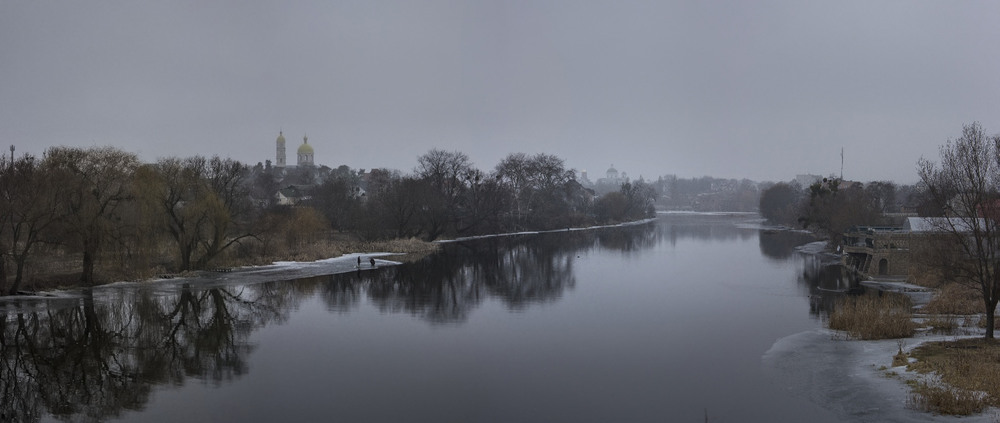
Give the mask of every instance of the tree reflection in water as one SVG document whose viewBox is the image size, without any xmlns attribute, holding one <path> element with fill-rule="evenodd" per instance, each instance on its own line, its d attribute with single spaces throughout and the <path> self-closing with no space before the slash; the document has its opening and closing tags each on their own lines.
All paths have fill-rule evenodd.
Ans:
<svg viewBox="0 0 1000 423">
<path fill-rule="evenodd" d="M 817 240 L 810 233 L 787 231 L 761 231 L 759 238 L 759 249 L 763 256 L 775 262 L 782 262 L 787 260 L 798 253 L 798 247 Z"/>
<path fill-rule="evenodd" d="M 828 317 L 838 301 L 849 293 L 861 289 L 859 278 L 837 262 L 824 257 L 806 255 L 802 271 L 799 275 L 798 281 L 809 289 L 810 307 L 810 314 L 823 318 Z"/>
<path fill-rule="evenodd" d="M 287 320 L 289 312 L 307 298 L 319 297 L 331 311 L 343 313 L 356 309 L 365 297 L 382 312 L 407 313 L 435 324 L 464 322 L 475 308 L 488 299 L 496 299 L 512 310 L 522 310 L 533 304 L 553 302 L 575 286 L 574 261 L 581 252 L 598 247 L 629 253 L 654 246 L 666 233 L 656 223 L 624 228 L 495 238 L 446 244 L 442 252 L 413 263 L 368 271 L 235 286 L 199 287 L 197 279 L 173 288 L 153 285 L 128 285 L 83 291 L 78 299 L 47 302 L 31 301 L 13 305 L 0 314 L 0 421 L 36 421 L 47 415 L 70 421 L 102 421 L 145 406 L 155 385 L 182 385 L 192 378 L 217 386 L 248 373 L 248 358 L 254 347 L 249 341 L 251 333 L 267 324 Z"/>
<path fill-rule="evenodd" d="M 809 254 L 799 252 L 798 247 L 812 241 L 812 236 L 804 233 L 785 231 L 761 233 L 759 240 L 759 245 L 762 255 L 776 262 L 784 262 L 797 255 L 800 259 L 801 268 L 797 280 L 808 293 L 810 301 L 810 314 L 822 318 L 827 317 L 839 299 L 846 295 L 848 290 L 857 290 L 860 286 L 857 277 L 840 264 L 836 256 Z"/>
<path fill-rule="evenodd" d="M 596 234 L 592 231 L 557 234 L 495 238 L 446 245 L 442 252 L 420 261 L 374 273 L 366 277 L 367 293 L 372 302 L 383 312 L 405 312 L 435 323 L 460 322 L 466 320 L 471 311 L 489 297 L 497 298 L 511 309 L 522 309 L 533 303 L 549 302 L 558 299 L 566 289 L 570 289 L 577 283 L 573 271 L 573 261 L 579 250 L 594 247 Z"/>
<path fill-rule="evenodd" d="M 68 304 L 56 304 L 0 315 L 0 389 L 4 399 L 0 406 L 0 421 L 37 421 L 45 412 L 65 420 L 99 421 L 119 415 L 124 411 L 141 409 L 148 400 L 153 386 L 160 384 L 180 384 L 192 377 L 216 384 L 238 377 L 247 371 L 246 359 L 253 346 L 246 341 L 253 330 L 269 322 L 284 319 L 293 291 L 275 284 L 197 290 L 186 284 L 178 292 L 167 295 L 140 288 L 119 289 L 101 293 L 100 301 L 96 301 L 93 290 L 83 290 L 80 299 Z"/>
</svg>

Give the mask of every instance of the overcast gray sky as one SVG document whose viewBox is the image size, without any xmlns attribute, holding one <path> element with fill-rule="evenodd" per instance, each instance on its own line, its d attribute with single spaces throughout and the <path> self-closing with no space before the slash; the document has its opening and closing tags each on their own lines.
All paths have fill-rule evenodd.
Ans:
<svg viewBox="0 0 1000 423">
<path fill-rule="evenodd" d="M 845 151 L 844 176 L 852 180 L 916 181 L 915 163 L 921 156 L 937 159 L 939 145 L 961 134 L 962 125 L 978 120 L 990 134 L 1000 131 L 1000 2 L 914 1 L 479 1 L 296 1 L 0 1 L 0 143 L 39 155 L 48 147 L 112 145 L 137 153 L 148 162 L 164 156 L 224 155 L 252 164 L 272 158 L 279 129 L 288 137 L 290 163 L 304 133 L 316 150 L 316 163 L 412 171 L 417 157 L 432 148 L 464 151 L 480 169 L 488 170 L 510 152 L 552 153 L 565 159 L 567 166 L 600 176 L 611 164 L 633 177 L 668 174 L 785 181 L 800 173 L 839 174 L 841 147 Z"/>
</svg>

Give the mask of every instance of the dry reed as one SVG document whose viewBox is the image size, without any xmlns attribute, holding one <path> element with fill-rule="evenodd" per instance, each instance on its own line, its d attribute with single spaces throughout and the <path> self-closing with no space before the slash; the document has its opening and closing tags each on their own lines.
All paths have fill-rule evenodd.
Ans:
<svg viewBox="0 0 1000 423">
<path fill-rule="evenodd" d="M 917 325 L 912 321 L 911 304 L 909 298 L 902 294 L 885 293 L 881 295 L 869 295 L 846 297 L 838 303 L 829 318 L 828 324 L 831 329 L 845 331 L 849 338 L 867 340 L 904 338 L 912 336 Z"/>
<path fill-rule="evenodd" d="M 981 295 L 976 289 L 956 283 L 949 283 L 941 286 L 933 297 L 926 305 L 921 308 L 921 312 L 929 314 L 940 314 L 963 315 L 977 314 L 984 312 L 984 307 Z"/>
</svg>

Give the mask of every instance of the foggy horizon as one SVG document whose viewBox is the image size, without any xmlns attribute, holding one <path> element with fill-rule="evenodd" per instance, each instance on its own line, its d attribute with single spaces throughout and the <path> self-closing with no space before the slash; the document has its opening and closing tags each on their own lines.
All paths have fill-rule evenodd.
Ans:
<svg viewBox="0 0 1000 423">
<path fill-rule="evenodd" d="M 542 1 L 523 4 L 484 2 L 277 3 L 225 1 L 211 4 L 5 3 L 0 6 L 0 85 L 0 143 L 37 156 L 52 146 L 112 146 L 138 154 L 144 162 L 171 156 L 220 155 L 252 165 L 275 158 L 275 137 L 284 132 L 290 165 L 305 134 L 314 148 L 316 164 L 412 171 L 419 156 L 432 149 L 465 152 L 479 169 L 490 170 L 509 153 L 548 153 L 564 159 L 566 166 L 599 178 L 611 165 L 635 179 L 665 175 L 787 181 L 799 174 L 840 175 L 843 148 L 843 177 L 849 180 L 915 183 L 918 159 L 937 160 L 939 146 L 961 135 L 962 125 L 978 121 L 989 134 L 1000 132 L 999 59 L 988 52 L 1000 35 L 992 20 L 1000 6 L 992 3 L 893 2 L 798 3 L 793 1 L 620 3 Z"/>
</svg>

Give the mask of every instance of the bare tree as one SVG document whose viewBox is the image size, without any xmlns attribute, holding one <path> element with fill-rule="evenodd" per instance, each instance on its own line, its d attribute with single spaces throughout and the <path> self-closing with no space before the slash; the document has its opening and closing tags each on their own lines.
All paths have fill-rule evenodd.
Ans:
<svg viewBox="0 0 1000 423">
<path fill-rule="evenodd" d="M 440 191 L 447 197 L 455 198 L 463 187 L 462 177 L 465 173 L 473 168 L 471 161 L 467 155 L 458 151 L 451 152 L 433 149 L 418 158 L 418 165 L 415 172 L 418 177 L 429 181 L 433 187 Z"/>
<path fill-rule="evenodd" d="M 57 211 L 61 198 L 52 185 L 53 180 L 49 175 L 41 171 L 39 163 L 34 156 L 26 155 L 11 162 L 5 158 L 0 158 L 0 194 L 4 200 L 0 207 L 0 237 L 3 241 L 0 251 L 1 256 L 9 255 L 15 267 L 14 280 L 8 290 L 9 294 L 15 294 L 21 286 L 27 261 L 37 244 L 43 241 L 43 235 L 57 223 Z M 0 277 L 6 278 L 6 259 L 0 257 Z M 0 283 L 0 287 L 7 285 L 5 280 Z"/>
<path fill-rule="evenodd" d="M 898 208 L 896 204 L 897 190 L 896 184 L 890 181 L 874 181 L 868 183 L 864 188 L 865 192 L 870 196 L 873 203 L 878 210 L 882 213 L 888 213 L 895 212 Z"/>
<path fill-rule="evenodd" d="M 469 174 L 470 185 L 466 195 L 466 202 L 463 214 L 459 217 L 458 232 L 475 234 L 488 233 L 498 233 L 503 231 L 503 216 L 509 210 L 511 201 L 510 191 L 503 186 L 494 175 L 487 175 L 478 170 L 474 170 Z"/>
<path fill-rule="evenodd" d="M 511 193 L 511 198 L 513 202 L 514 213 L 513 220 L 514 229 L 520 229 L 523 224 L 524 216 L 527 214 L 525 210 L 525 192 L 529 189 L 531 172 L 530 158 L 524 153 L 511 153 L 497 164 L 494 170 L 495 178 L 505 189 Z"/>
<path fill-rule="evenodd" d="M 43 171 L 48 172 L 54 179 L 53 187 L 61 197 L 61 206 L 58 210 L 66 231 L 78 244 L 83 256 L 81 280 L 85 285 L 92 285 L 94 281 L 94 268 L 100 250 L 112 228 L 121 218 L 119 211 L 123 204 L 132 198 L 131 183 L 139 162 L 136 155 L 111 147 L 88 148 L 59 147 L 48 150 L 42 164 Z"/>
<path fill-rule="evenodd" d="M 430 194 L 424 196 L 425 201 L 421 220 L 426 240 L 433 240 L 438 238 L 450 228 L 455 228 L 464 207 L 465 195 L 471 183 L 469 177 L 475 170 L 469 157 L 465 154 L 458 151 L 451 152 L 433 149 L 418 158 L 418 165 L 415 171 L 418 178 L 429 183 L 432 189 Z"/>
<path fill-rule="evenodd" d="M 945 238 L 948 247 L 938 250 L 937 258 L 931 263 L 958 282 L 973 287 L 981 294 L 986 313 L 986 339 L 993 339 L 995 326 L 994 319 L 996 308 L 1000 299 L 1000 234 L 998 224 L 1000 217 L 1000 135 L 987 136 L 978 122 L 964 126 L 961 138 L 947 141 L 940 149 L 940 165 L 922 158 L 918 163 L 919 175 L 934 203 L 943 207 L 947 218 L 938 219 L 937 229 Z"/>
<path fill-rule="evenodd" d="M 565 168 L 563 160 L 557 156 L 541 153 L 530 157 L 522 153 L 513 153 L 504 158 L 495 168 L 494 172 L 497 181 L 510 192 L 513 200 L 514 229 L 522 229 L 524 224 L 532 224 L 536 227 L 552 226 L 554 221 L 561 221 L 570 210 L 569 199 L 566 193 L 566 187 L 569 182 L 575 180 L 575 171 Z"/>
<path fill-rule="evenodd" d="M 242 224 L 248 219 L 249 207 L 249 194 L 245 180 L 248 168 L 237 161 L 215 157 L 208 159 L 197 156 L 185 159 L 173 158 L 162 159 L 153 166 L 143 168 L 138 179 L 144 188 L 141 195 L 144 201 L 160 215 L 159 223 L 177 244 L 180 270 L 206 267 L 210 261 L 236 242 L 254 235 Z"/>
</svg>

